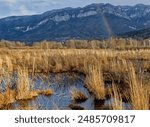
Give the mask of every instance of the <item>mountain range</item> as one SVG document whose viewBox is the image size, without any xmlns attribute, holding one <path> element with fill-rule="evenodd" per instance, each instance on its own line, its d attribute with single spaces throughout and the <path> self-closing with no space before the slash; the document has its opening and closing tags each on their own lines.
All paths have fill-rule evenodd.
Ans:
<svg viewBox="0 0 150 127">
<path fill-rule="evenodd" d="M 99 3 L 101 4 L 93 4 L 86 6 L 82 8 L 81 7 L 77 8 L 67 8 L 55 10 L 48 11 L 42 14 L 29 16 L 13 16 L 0 19 L 0 39 L 15 41 L 32 42 L 44 40 L 58 40 L 58 41 L 70 39 L 104 39 L 113 36 L 123 35 L 124 37 L 132 35 L 131 37 L 135 35 L 132 34 L 137 34 L 136 31 L 141 31 L 144 29 L 150 28 L 150 5 L 138 4 L 134 6 L 116 6 L 109 4 L 105 4 Z M 148 36 L 149 38 L 149 33 Z"/>
</svg>

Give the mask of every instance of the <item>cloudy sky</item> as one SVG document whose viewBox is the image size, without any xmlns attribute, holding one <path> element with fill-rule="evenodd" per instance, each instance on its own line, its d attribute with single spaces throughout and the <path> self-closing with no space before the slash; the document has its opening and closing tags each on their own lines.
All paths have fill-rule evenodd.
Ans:
<svg viewBox="0 0 150 127">
<path fill-rule="evenodd" d="M 82 7 L 89 4 L 94 3 L 110 3 L 116 5 L 134 5 L 138 3 L 149 4 L 150 6 L 150 0 L 0 0 L 0 18 L 15 15 L 30 15 L 35 14 L 42 13 L 49 10 L 61 8 L 68 7 Z"/>
</svg>

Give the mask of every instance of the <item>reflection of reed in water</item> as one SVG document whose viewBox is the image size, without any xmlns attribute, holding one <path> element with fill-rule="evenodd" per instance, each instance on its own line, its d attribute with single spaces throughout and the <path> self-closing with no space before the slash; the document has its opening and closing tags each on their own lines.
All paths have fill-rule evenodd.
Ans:
<svg viewBox="0 0 150 127">
<path fill-rule="evenodd" d="M 83 102 L 87 100 L 88 98 L 84 93 L 78 90 L 71 90 L 71 97 L 73 101 L 78 102 Z"/>
<path fill-rule="evenodd" d="M 109 105 L 105 104 L 105 100 L 95 100 L 94 103 L 94 109 L 97 110 L 112 110 L 112 109 Z"/>
<path fill-rule="evenodd" d="M 18 105 L 20 105 L 16 108 L 19 110 L 34 110 L 38 109 L 38 107 L 35 103 L 31 103 L 31 101 L 29 100 L 24 100 L 26 101 L 21 100 L 19 102 L 18 100 Z"/>
</svg>

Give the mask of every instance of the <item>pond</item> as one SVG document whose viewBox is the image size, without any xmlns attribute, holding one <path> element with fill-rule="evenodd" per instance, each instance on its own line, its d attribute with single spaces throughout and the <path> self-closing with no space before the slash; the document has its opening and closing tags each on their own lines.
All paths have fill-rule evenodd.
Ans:
<svg viewBox="0 0 150 127">
<path fill-rule="evenodd" d="M 37 74 L 34 76 L 34 80 L 32 80 L 33 78 L 31 78 L 32 76 L 29 77 L 30 81 L 31 90 L 44 90 L 51 89 L 53 92 L 53 94 L 48 96 L 49 95 L 43 95 L 41 94 L 34 98 L 29 100 L 24 100 L 16 101 L 13 103 L 3 108 L 5 109 L 9 109 L 13 110 L 24 109 L 31 110 L 29 109 L 36 110 L 65 110 L 78 109 L 91 110 L 95 110 L 110 109 L 109 106 L 113 101 L 113 99 L 108 99 L 103 101 L 95 102 L 94 97 L 88 90 L 85 85 L 84 83 L 85 75 L 77 73 L 72 73 L 74 72 L 70 73 L 65 73 L 55 74 L 51 73 L 47 76 L 44 76 L 40 74 Z M 87 98 L 86 100 L 79 102 L 76 101 L 72 99 L 71 91 L 72 92 L 74 91 L 79 91 L 83 93 Z M 129 107 L 128 103 L 124 103 L 123 101 L 123 108 L 125 109 L 129 109 Z M 14 80 L 16 80 L 15 77 Z M 4 83 L 1 84 L 4 85 Z"/>
</svg>

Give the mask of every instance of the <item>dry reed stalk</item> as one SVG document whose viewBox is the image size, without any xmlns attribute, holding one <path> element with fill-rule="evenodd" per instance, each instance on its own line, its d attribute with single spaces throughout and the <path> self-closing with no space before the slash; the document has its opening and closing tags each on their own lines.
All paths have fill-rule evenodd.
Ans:
<svg viewBox="0 0 150 127">
<path fill-rule="evenodd" d="M 11 72 L 13 71 L 13 65 L 10 57 L 6 56 L 5 58 L 6 66 L 8 71 Z"/>
<path fill-rule="evenodd" d="M 112 109 L 115 110 L 123 110 L 122 98 L 118 88 L 117 87 L 114 83 L 112 85 L 111 98 L 113 101 L 111 101 L 110 106 L 112 106 Z"/>
<path fill-rule="evenodd" d="M 29 77 L 27 69 L 23 68 L 18 68 L 18 74 L 17 72 L 18 76 L 17 89 L 18 90 L 22 90 L 20 91 L 26 90 L 24 92 L 28 91 L 27 92 L 30 90 L 29 81 Z"/>
<path fill-rule="evenodd" d="M 5 99 L 3 94 L 1 92 L 0 94 L 0 107 L 1 109 L 4 105 L 4 99 Z"/>
<path fill-rule="evenodd" d="M 34 56 L 33 61 L 32 74 L 32 78 L 34 78 L 35 68 L 35 57 Z"/>
<path fill-rule="evenodd" d="M 148 92 L 145 88 L 144 90 L 144 87 L 141 81 L 139 81 L 136 75 L 135 70 L 132 63 L 129 63 L 128 66 L 129 74 L 129 78 L 130 92 L 132 109 L 137 110 L 148 110 L 149 108 L 149 97 Z"/>
<path fill-rule="evenodd" d="M 0 57 L 0 71 L 3 67 L 3 61 Z"/>
</svg>

